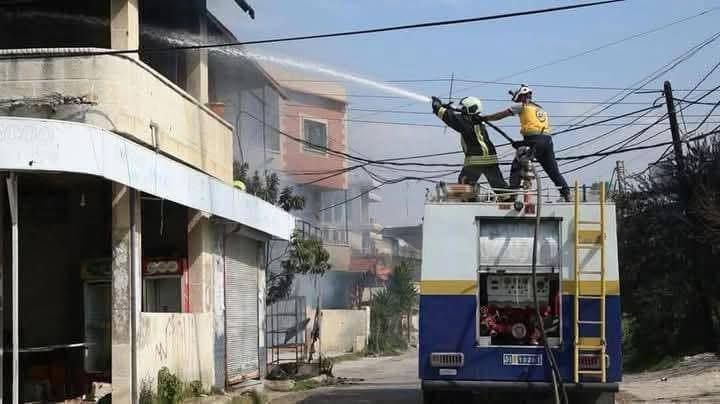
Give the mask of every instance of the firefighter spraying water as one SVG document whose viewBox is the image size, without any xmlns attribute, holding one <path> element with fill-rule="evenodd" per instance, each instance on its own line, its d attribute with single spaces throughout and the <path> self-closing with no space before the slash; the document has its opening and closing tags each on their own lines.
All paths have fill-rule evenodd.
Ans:
<svg viewBox="0 0 720 404">
<path fill-rule="evenodd" d="M 489 115 L 482 115 L 482 103 L 477 97 L 465 97 L 460 100 L 460 107 L 454 107 L 451 102 L 444 105 L 438 97 L 432 97 L 432 111 L 449 126 L 461 134 L 462 149 L 466 156 L 464 166 L 457 183 L 474 185 L 481 175 L 485 175 L 490 185 L 501 200 L 509 199 L 507 184 L 499 169 L 495 147 L 488 135 L 485 125 L 490 126 L 507 139 L 517 151 L 511 167 L 509 188 L 513 190 L 528 189 L 533 179 L 533 175 L 529 165 L 533 159 L 537 160 L 560 191 L 562 201 L 570 202 L 570 189 L 559 170 L 555 157 L 548 115 L 541 106 L 532 100 L 532 89 L 523 83 L 516 91 L 509 91 L 513 104 L 506 109 Z M 522 141 L 515 141 L 490 122 L 506 118 L 516 114 L 520 121 Z M 516 209 L 522 209 L 522 198 L 516 197 Z"/>
</svg>

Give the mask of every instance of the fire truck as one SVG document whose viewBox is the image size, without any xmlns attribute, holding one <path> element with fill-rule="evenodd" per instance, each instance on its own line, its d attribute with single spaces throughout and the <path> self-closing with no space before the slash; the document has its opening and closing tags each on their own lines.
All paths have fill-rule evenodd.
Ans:
<svg viewBox="0 0 720 404">
<path fill-rule="evenodd" d="M 604 186 L 597 201 L 582 203 L 576 184 L 574 201 L 553 203 L 542 199 L 540 211 L 537 205 L 537 193 L 518 205 L 479 197 L 475 190 L 471 196 L 439 192 L 425 203 L 419 320 L 419 371 L 425 403 L 465 402 L 464 395 L 479 395 L 487 400 L 500 399 L 522 402 L 530 397 L 541 401 L 562 402 L 562 395 L 571 403 L 613 403 L 622 376 L 621 319 L 615 208 L 605 197 Z"/>
</svg>

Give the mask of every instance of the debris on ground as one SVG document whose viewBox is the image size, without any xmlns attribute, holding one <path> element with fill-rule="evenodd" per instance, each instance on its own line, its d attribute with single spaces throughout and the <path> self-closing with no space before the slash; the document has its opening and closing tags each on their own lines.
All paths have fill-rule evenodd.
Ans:
<svg viewBox="0 0 720 404">
<path fill-rule="evenodd" d="M 624 403 L 647 402 L 720 402 L 720 357 L 712 353 L 703 353 L 684 358 L 669 369 L 625 375 L 621 387 L 621 393 L 618 402 Z"/>
</svg>

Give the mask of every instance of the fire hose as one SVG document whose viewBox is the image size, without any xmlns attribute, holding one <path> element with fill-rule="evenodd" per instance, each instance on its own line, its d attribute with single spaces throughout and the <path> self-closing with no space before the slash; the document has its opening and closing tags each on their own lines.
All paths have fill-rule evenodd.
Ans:
<svg viewBox="0 0 720 404">
<path fill-rule="evenodd" d="M 532 171 L 535 176 L 537 184 L 536 209 L 535 213 L 536 217 L 533 239 L 532 254 L 532 292 L 535 309 L 535 314 L 538 320 L 541 336 L 548 361 L 550 363 L 554 394 L 556 404 L 564 403 L 569 404 L 568 398 L 556 360 L 547 340 L 544 322 L 541 316 L 537 293 L 536 275 L 537 271 L 537 247 L 538 237 L 541 220 L 541 193 L 542 189 L 541 184 L 541 179 L 535 171 L 534 165 L 532 165 Z"/>
</svg>

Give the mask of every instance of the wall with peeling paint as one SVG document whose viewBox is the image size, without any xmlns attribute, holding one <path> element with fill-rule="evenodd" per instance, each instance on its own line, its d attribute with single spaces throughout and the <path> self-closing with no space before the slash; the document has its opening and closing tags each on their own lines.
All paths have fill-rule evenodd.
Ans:
<svg viewBox="0 0 720 404">
<path fill-rule="evenodd" d="M 151 382 L 154 386 L 157 379 L 157 374 L 161 367 L 166 366 L 183 380 L 187 382 L 200 380 L 207 389 L 215 383 L 214 354 L 214 322 L 213 313 L 142 313 L 140 318 L 138 342 L 138 376 L 141 382 Z"/>
<path fill-rule="evenodd" d="M 321 337 L 322 351 L 326 353 L 331 352 L 355 352 L 363 350 L 366 346 L 369 335 L 370 311 L 368 306 L 358 310 L 332 310 L 322 309 L 321 332 Z M 308 315 L 311 319 L 315 314 L 309 310 Z"/>
</svg>

